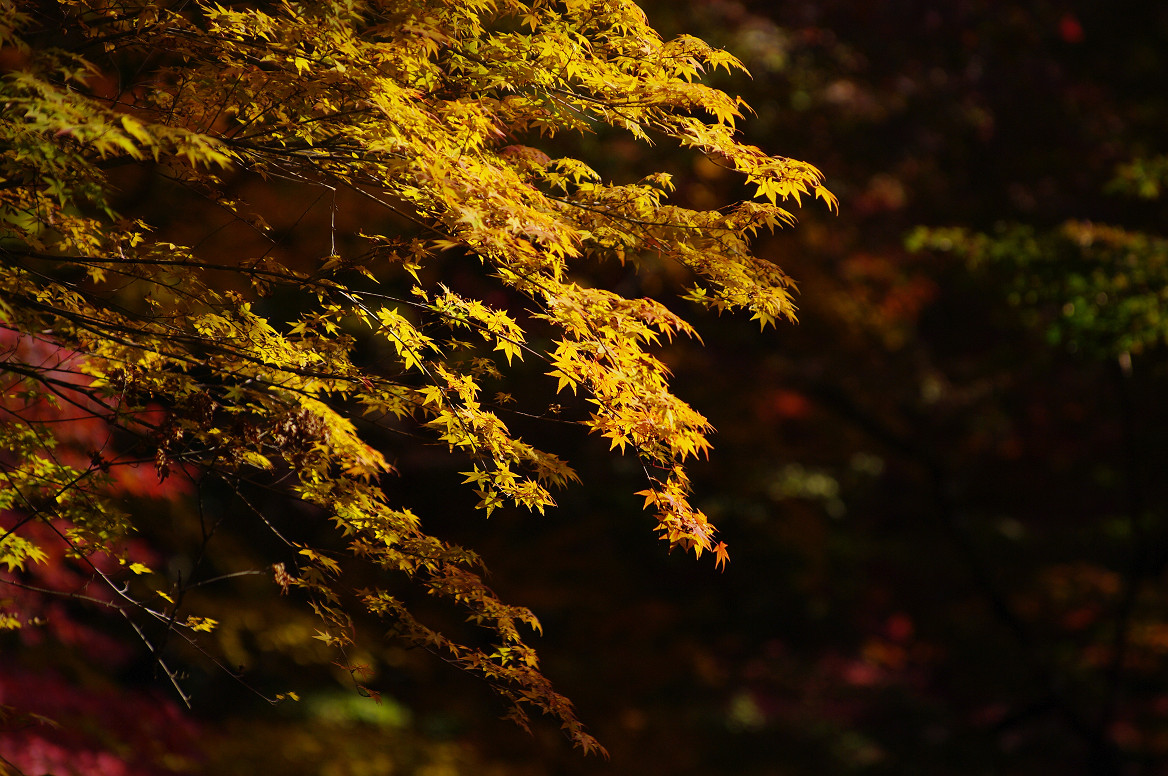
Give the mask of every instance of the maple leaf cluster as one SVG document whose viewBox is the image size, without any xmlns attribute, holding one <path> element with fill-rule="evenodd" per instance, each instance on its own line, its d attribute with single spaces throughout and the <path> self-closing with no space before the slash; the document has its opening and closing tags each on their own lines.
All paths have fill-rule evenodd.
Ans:
<svg viewBox="0 0 1168 776">
<path fill-rule="evenodd" d="M 0 351 L 6 376 L 0 425 L 1 507 L 8 515 L 0 545 L 8 583 L 48 555 L 38 541 L 58 542 L 115 594 L 106 602 L 128 616 L 162 623 L 191 643 L 217 627 L 215 618 L 180 613 L 189 580 L 170 581 L 124 555 L 136 516 L 114 506 L 119 471 L 152 472 L 179 493 L 220 485 L 239 495 L 254 488 L 284 491 L 334 527 L 340 542 L 330 548 L 250 504 L 220 521 L 260 521 L 284 550 L 272 590 L 296 591 L 323 620 L 317 638 L 341 654 L 354 648 L 354 611 L 383 618 L 397 635 L 489 680 L 516 708 L 532 707 L 558 718 L 571 739 L 588 751 L 600 748 L 543 676 L 520 630 L 540 627 L 530 610 L 504 603 L 484 584 L 477 555 L 425 532 L 417 514 L 390 499 L 384 486 L 393 471 L 385 434 L 444 446 L 458 459 L 481 510 L 554 507 L 551 490 L 578 480 L 568 463 L 523 441 L 509 426 L 501 403 L 484 400 L 484 385 L 525 361 L 543 362 L 558 391 L 586 396 L 590 409 L 556 421 L 581 424 L 641 461 L 648 481 L 643 497 L 668 544 L 727 563 L 728 548 L 691 500 L 686 460 L 708 454 L 710 423 L 669 390 L 669 371 L 651 350 L 693 327 L 658 300 L 629 298 L 581 283 L 572 268 L 584 260 L 676 261 L 693 279 L 688 298 L 715 310 L 746 309 L 764 325 L 794 315 L 788 280 L 777 266 L 751 254 L 750 236 L 794 221 L 781 204 L 808 196 L 835 203 L 814 166 L 765 153 L 735 136 L 745 103 L 698 81 L 710 68 L 742 69 L 735 57 L 689 36 L 664 42 L 628 0 L 311 1 L 270 4 L 60 2 L 51 15 L 25 0 L 0 0 L 0 43 L 8 68 L 0 77 L 0 327 L 23 344 Z M 688 149 L 740 174 L 756 198 L 708 212 L 669 205 L 670 176 L 659 173 L 634 182 L 606 181 L 584 160 L 558 156 L 552 137 L 608 129 Z M 490 632 L 494 646 L 467 646 L 418 620 L 389 583 L 346 582 L 354 562 L 413 582 Z M 314 256 L 290 250 L 272 224 L 281 212 L 256 191 L 309 194 L 330 209 Z M 122 191 L 136 176 L 248 238 L 215 243 L 216 230 L 132 201 Z M 452 256 L 481 264 L 502 295 L 478 298 L 445 284 L 440 270 Z M 82 421 L 99 430 L 85 455 L 75 456 L 64 429 Z M 24 530 L 39 522 L 61 527 L 51 536 Z M 115 571 L 93 561 L 96 550 L 114 558 Z"/>
</svg>

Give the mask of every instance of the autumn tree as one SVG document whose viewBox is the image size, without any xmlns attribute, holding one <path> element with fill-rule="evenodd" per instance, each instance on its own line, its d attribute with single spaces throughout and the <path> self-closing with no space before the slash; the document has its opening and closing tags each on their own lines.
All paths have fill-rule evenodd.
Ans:
<svg viewBox="0 0 1168 776">
<path fill-rule="evenodd" d="M 235 575 L 266 575 L 268 593 L 309 606 L 320 619 L 316 637 L 357 677 L 358 623 L 380 618 L 393 635 L 487 680 L 523 724 L 527 708 L 548 714 L 586 751 L 600 748 L 545 678 L 524 633 L 541 627 L 531 610 L 502 601 L 484 584 L 479 556 L 426 530 L 426 518 L 386 494 L 397 447 L 427 445 L 449 452 L 483 516 L 512 507 L 542 513 L 555 505 L 553 491 L 578 480 L 568 461 L 524 441 L 511 427 L 531 417 L 582 426 L 638 461 L 645 477 L 639 494 L 667 546 L 726 563 L 727 548 L 691 497 L 686 462 L 710 450 L 708 420 L 669 391 L 669 371 L 653 350 L 694 328 L 662 300 L 625 297 L 586 279 L 596 262 L 675 265 L 688 274 L 688 301 L 718 311 L 745 310 L 763 326 L 794 317 L 790 280 L 775 264 L 751 254 L 750 237 L 795 222 L 787 203 L 817 197 L 834 207 L 818 169 L 741 142 L 734 129 L 746 103 L 699 81 L 709 69 L 741 70 L 734 56 L 686 35 L 664 42 L 628 0 L 193 3 L 0 2 L 0 321 L 4 333 L 0 447 L 4 629 L 40 627 L 17 594 L 67 598 L 121 614 L 183 700 L 188 692 L 168 660 L 168 642 L 204 649 L 217 620 L 187 604 L 192 590 Z M 680 148 L 740 178 L 750 198 L 713 210 L 670 204 L 671 178 L 664 171 L 612 181 L 562 151 L 564 139 L 598 131 Z M 191 500 L 187 569 L 167 572 L 164 553 L 135 545 L 143 517 L 133 496 L 163 490 Z M 258 531 L 272 550 L 263 564 L 206 572 L 199 562 L 220 536 Z M 484 634 L 454 633 L 415 613 L 416 592 L 449 602 Z M 515 403 L 508 375 L 535 367 L 564 406 Z M 36 569 L 67 563 L 86 583 L 65 583 Z M 254 494 L 278 494 L 295 508 L 265 509 Z M 210 512 L 200 495 L 213 488 L 232 497 Z M 286 688 L 254 688 L 274 701 L 296 695 L 293 681 Z M 476 283 L 459 285 L 458 267 L 474 267 Z M 302 219 L 316 229 L 292 234 Z"/>
</svg>

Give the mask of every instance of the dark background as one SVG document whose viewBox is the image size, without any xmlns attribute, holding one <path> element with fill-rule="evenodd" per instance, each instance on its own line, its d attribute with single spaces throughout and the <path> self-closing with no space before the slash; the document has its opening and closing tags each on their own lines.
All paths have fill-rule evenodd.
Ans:
<svg viewBox="0 0 1168 776">
<path fill-rule="evenodd" d="M 1123 164 L 1168 153 L 1168 6 L 1152 3 L 741 2 L 648 3 L 649 18 L 667 36 L 689 32 L 738 54 L 753 74 L 710 79 L 755 108 L 742 127 L 751 143 L 820 166 L 841 203 L 838 216 L 809 203 L 795 228 L 759 240 L 758 253 L 782 266 L 799 284 L 800 323 L 762 331 L 743 316 L 719 318 L 668 300 L 696 325 L 706 344 L 679 342 L 663 350 L 678 392 L 717 427 L 712 457 L 693 468 L 696 496 L 730 547 L 729 567 L 666 552 L 634 492 L 642 487 L 639 466 L 568 423 L 509 420 L 524 438 L 571 459 L 586 483 L 559 494 L 560 507 L 544 517 L 501 511 L 484 521 L 442 450 L 387 442 L 400 472 L 389 493 L 426 515 L 428 529 L 481 550 L 503 599 L 531 607 L 543 621 L 542 668 L 612 755 L 610 760 L 573 753 L 555 728 L 537 723 L 531 736 L 498 719 L 505 709 L 486 688 L 423 653 L 370 645 L 368 683 L 384 693 L 380 706 L 357 696 L 346 672 L 327 668 L 329 656 L 303 644 L 313 622 L 290 601 L 208 595 L 200 610 L 225 622 L 216 647 L 256 685 L 300 692 L 304 701 L 274 709 L 188 655 L 194 712 L 180 714 L 147 664 L 122 657 L 115 675 L 61 657 L 90 636 L 51 635 L 54 652 L 21 642 L 26 696 L 59 694 L 58 716 L 95 720 L 82 744 L 115 757 L 78 773 L 153 773 L 133 753 L 170 747 L 173 770 L 222 774 L 736 774 L 1168 774 L 1168 526 L 1165 522 L 1166 367 L 1163 336 L 1154 333 L 1133 345 L 1107 317 L 1139 271 L 1153 312 L 1165 299 L 1164 200 L 1127 196 L 1113 184 Z M 565 141 L 563 152 L 596 161 L 606 178 L 626 183 L 660 168 L 674 173 L 681 204 L 710 208 L 745 195 L 738 182 L 676 148 L 606 135 Z M 648 265 L 639 276 L 616 264 L 580 268 L 582 275 L 623 293 L 671 299 L 686 281 L 673 267 Z M 1064 223 L 1113 224 L 1146 239 L 1108 264 L 1086 244 L 1066 246 Z M 527 405 L 561 402 L 533 363 L 505 388 Z M 166 531 L 192 506 L 157 504 L 156 551 L 166 556 Z M 962 252 L 973 232 L 999 242 L 1026 233 L 984 262 Z M 458 263 L 443 268 L 463 290 L 488 294 L 490 281 Z M 1071 292 L 1097 302 L 1089 321 L 1065 312 Z M 218 562 L 246 566 L 251 547 L 225 542 Z M 919 227 L 965 227 L 962 236 L 909 239 Z M 5 704 L 20 699 L 19 681 L 9 679 Z"/>
</svg>

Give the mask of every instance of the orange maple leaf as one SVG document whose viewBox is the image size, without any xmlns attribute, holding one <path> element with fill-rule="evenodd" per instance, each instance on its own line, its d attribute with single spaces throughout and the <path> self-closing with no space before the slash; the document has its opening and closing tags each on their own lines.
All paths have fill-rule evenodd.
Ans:
<svg viewBox="0 0 1168 776">
<path fill-rule="evenodd" d="M 725 565 L 729 562 L 728 545 L 724 542 L 720 542 L 715 546 L 714 551 L 716 558 L 715 567 L 724 571 Z"/>
</svg>

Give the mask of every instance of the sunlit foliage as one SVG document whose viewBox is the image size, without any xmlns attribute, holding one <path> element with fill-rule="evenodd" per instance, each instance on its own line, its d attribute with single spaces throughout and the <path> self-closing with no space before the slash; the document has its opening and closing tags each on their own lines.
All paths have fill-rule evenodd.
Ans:
<svg viewBox="0 0 1168 776">
<path fill-rule="evenodd" d="M 504 421 L 502 393 L 489 401 L 483 387 L 523 361 L 542 363 L 551 390 L 585 397 L 592 406 L 577 421 L 641 462 L 645 475 L 644 501 L 667 545 L 727 562 L 727 547 L 691 499 L 685 462 L 709 451 L 707 419 L 670 392 L 667 368 L 650 350 L 694 328 L 663 303 L 581 284 L 572 268 L 592 260 L 677 262 L 691 273 L 689 299 L 718 311 L 744 309 L 764 325 L 793 317 L 789 280 L 778 267 L 751 254 L 750 237 L 795 221 L 783 204 L 808 196 L 836 204 L 814 166 L 766 153 L 735 138 L 745 103 L 698 81 L 711 68 L 740 69 L 737 59 L 690 36 L 663 41 L 628 0 L 283 2 L 245 4 L 0 1 L 0 323 L 4 328 L 0 563 L 11 573 L 45 560 L 52 541 L 86 567 L 104 593 L 90 598 L 135 620 L 153 619 L 192 644 L 217 621 L 182 609 L 184 587 L 125 553 L 136 517 L 114 504 L 122 470 L 143 465 L 181 490 L 211 482 L 286 490 L 332 524 L 344 550 L 310 544 L 261 511 L 214 520 L 262 520 L 298 562 L 273 561 L 271 591 L 305 600 L 321 618 L 318 638 L 343 657 L 354 644 L 354 611 L 382 616 L 393 633 L 487 679 L 511 704 L 518 722 L 531 707 L 553 716 L 583 750 L 599 748 L 548 682 L 523 634 L 540 626 L 532 612 L 503 602 L 484 584 L 477 555 L 427 533 L 419 516 L 384 495 L 391 459 L 372 441 L 385 429 L 452 452 L 484 516 L 507 506 L 542 512 L 555 504 L 552 491 L 578 479 L 568 463 L 521 440 Z M 606 181 L 585 160 L 557 157 L 545 137 L 618 130 L 644 143 L 672 144 L 739 174 L 752 200 L 698 212 L 669 204 L 670 175 Z M 268 242 L 267 250 L 220 250 L 172 240 L 165 224 L 119 204 L 128 168 L 163 188 L 215 206 Z M 316 191 L 333 207 L 324 250 L 310 262 L 286 260 L 263 206 L 239 193 L 258 180 Z M 420 621 L 392 585 L 352 579 L 353 564 L 400 577 L 457 606 L 490 637 L 467 645 Z M 514 304 L 458 293 L 439 271 L 451 256 L 477 261 Z M 68 424 L 97 423 L 92 448 L 57 445 Z M 347 206 L 374 215 L 358 230 L 339 228 Z M 6 629 L 24 624 L 14 612 L 0 619 Z"/>
</svg>

